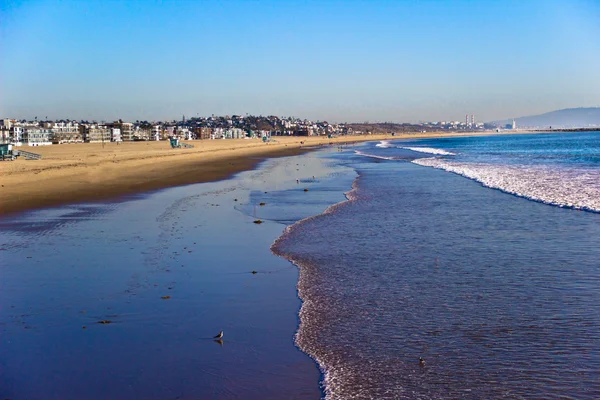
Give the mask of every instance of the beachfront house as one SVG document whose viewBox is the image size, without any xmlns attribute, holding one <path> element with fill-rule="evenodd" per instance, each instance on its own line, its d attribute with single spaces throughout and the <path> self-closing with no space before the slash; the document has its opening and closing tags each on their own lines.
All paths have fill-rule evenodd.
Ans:
<svg viewBox="0 0 600 400">
<path fill-rule="evenodd" d="M 138 126 L 136 126 L 133 135 L 133 140 L 136 141 L 146 141 L 150 140 L 151 133 L 151 129 L 145 128 L 141 128 Z"/>
<path fill-rule="evenodd" d="M 133 123 L 131 123 L 119 121 L 114 123 L 114 127 L 120 129 L 121 135 L 121 139 L 124 141 L 133 141 L 134 139 L 134 127 Z"/>
<path fill-rule="evenodd" d="M 159 125 L 154 125 L 151 130 L 150 133 L 150 140 L 154 141 L 158 141 L 161 140 L 162 133 L 161 126 Z"/>
<path fill-rule="evenodd" d="M 213 133 L 213 139 L 224 139 L 226 138 L 225 133 L 225 129 L 220 127 L 216 127 L 218 128 L 214 128 Z"/>
<path fill-rule="evenodd" d="M 122 141 L 121 132 L 120 128 L 116 128 L 112 127 L 114 128 L 110 128 L 111 134 L 111 141 L 114 142 L 120 142 Z"/>
<path fill-rule="evenodd" d="M 10 143 L 16 146 L 21 146 L 22 144 L 22 138 L 24 131 L 25 128 L 21 126 L 16 126 L 14 125 L 10 127 L 9 134 L 9 143 Z"/>
<path fill-rule="evenodd" d="M 52 132 L 50 129 L 40 128 L 24 128 L 22 135 L 22 144 L 30 146 L 37 146 L 52 145 Z"/>
<path fill-rule="evenodd" d="M 94 124 L 83 124 L 79 126 L 81 134 L 85 143 L 102 143 L 111 141 L 111 130 L 107 127 L 102 125 Z"/>
<path fill-rule="evenodd" d="M 72 143 L 83 143 L 83 138 L 80 132 L 78 122 L 45 122 L 44 127 L 52 131 L 51 141 L 55 144 Z"/>
<path fill-rule="evenodd" d="M 226 130 L 224 134 L 227 139 L 239 139 L 244 138 L 246 137 L 246 133 L 243 129 L 237 128 L 231 128 L 227 130 Z"/>
<path fill-rule="evenodd" d="M 10 134 L 10 130 L 3 126 L 1 127 L 0 128 L 0 144 L 10 143 L 9 142 Z"/>
<path fill-rule="evenodd" d="M 213 129 L 208 127 L 198 127 L 194 129 L 194 131 L 197 139 L 203 139 L 201 140 L 207 139 L 211 139 L 213 134 Z"/>
<path fill-rule="evenodd" d="M 177 130 L 178 135 L 181 139 L 186 140 L 192 140 L 192 137 L 193 133 L 188 127 L 184 126 L 179 126 Z"/>
</svg>

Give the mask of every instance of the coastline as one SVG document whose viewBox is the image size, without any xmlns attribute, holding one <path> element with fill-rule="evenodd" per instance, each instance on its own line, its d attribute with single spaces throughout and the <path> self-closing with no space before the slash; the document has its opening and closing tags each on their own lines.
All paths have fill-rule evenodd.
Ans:
<svg viewBox="0 0 600 400">
<path fill-rule="evenodd" d="M 1 329 L 5 338 L 0 354 L 8 368 L 0 372 L 0 393 L 7 397 L 48 398 L 183 398 L 231 398 L 300 399 L 321 397 L 318 366 L 292 341 L 297 328 L 300 303 L 296 289 L 299 269 L 271 252 L 270 245 L 281 235 L 284 225 L 319 213 L 343 197 L 343 190 L 354 178 L 354 172 L 321 160 L 321 154 L 336 151 L 326 149 L 305 154 L 265 160 L 256 168 L 216 182 L 172 188 L 122 202 L 73 205 L 0 219 L 5 262 L 3 302 Z M 37 371 L 37 380 L 32 383 L 18 379 L 30 371 Z M 219 329 L 225 332 L 222 344 L 211 339 Z M 252 222 L 258 217 L 264 222 L 259 225 Z"/>
<path fill-rule="evenodd" d="M 331 139 L 324 137 L 276 137 L 276 142 L 264 143 L 257 140 L 207 140 L 189 141 L 196 146 L 192 149 L 170 149 L 168 142 L 147 142 L 71 144 L 31 148 L 43 156 L 43 160 L 33 161 L 20 160 L 0 163 L 1 186 L 0 197 L 0 215 L 4 215 L 42 208 L 82 202 L 107 200 L 166 188 L 225 179 L 236 173 L 252 169 L 260 162 L 267 158 L 296 155 L 324 145 L 341 145 L 369 141 L 444 137 L 528 134 L 533 132 L 505 132 L 458 133 L 436 132 L 394 135 L 368 135 L 339 137 Z"/>
<path fill-rule="evenodd" d="M 498 384 L 498 376 L 515 383 L 509 389 L 517 395 L 531 393 L 530 376 L 540 377 L 539 382 L 566 382 L 548 388 L 539 383 L 533 391 L 547 397 L 571 393 L 576 386 L 582 395 L 594 391 L 596 370 L 574 371 L 568 366 L 587 362 L 598 342 L 585 339 L 595 330 L 596 321 L 592 316 L 581 316 L 579 299 L 593 296 L 597 251 L 590 238 L 597 237 L 597 215 L 543 204 L 482 186 L 477 182 L 458 175 L 404 161 L 372 161 L 366 158 L 346 164 L 361 174 L 343 200 L 320 213 L 291 225 L 273 244 L 271 250 L 299 268 L 298 294 L 302 301 L 299 330 L 296 335 L 297 345 L 319 365 L 325 398 L 344 399 L 351 393 L 357 397 L 374 398 L 402 397 L 413 398 L 501 398 L 507 393 L 507 386 Z M 515 296 L 531 296 L 531 291 L 549 311 L 545 313 L 523 301 L 514 316 L 506 318 L 515 308 Z M 564 332 L 568 320 L 586 321 L 580 330 Z M 555 347 L 547 348 L 548 339 L 563 334 L 569 338 Z M 586 292 L 572 301 L 562 294 L 571 288 Z M 545 361 L 533 365 L 529 363 L 531 351 Z M 419 363 L 420 355 L 428 361 L 427 375 Z M 577 256 L 577 270 L 564 269 Z M 525 365 L 518 372 L 505 365 Z M 475 332 L 475 339 L 464 331 Z M 572 340 L 577 344 L 568 351 Z M 585 306 L 599 303 L 590 300 Z"/>
<path fill-rule="evenodd" d="M 120 203 L 85 204 L 26 214 L 11 226 L 10 217 L 5 219 L 6 257 L 5 302 L 16 307 L 4 310 L 7 323 L 3 328 L 13 344 L 2 351 L 19 361 L 17 368 L 35 367 L 40 354 L 61 359 L 62 368 L 77 364 L 83 358 L 93 357 L 99 371 L 88 370 L 77 378 L 88 387 L 67 379 L 33 388 L 48 393 L 72 386 L 80 398 L 90 394 L 90 387 L 105 398 L 115 396 L 157 398 L 210 396 L 229 399 L 250 392 L 261 398 L 316 398 L 327 389 L 328 372 L 323 353 L 308 342 L 299 343 L 300 330 L 295 330 L 296 348 L 292 348 L 292 327 L 314 334 L 319 332 L 297 324 L 299 318 L 306 322 L 311 307 L 324 303 L 308 299 L 310 282 L 317 274 L 295 262 L 293 254 L 281 254 L 273 249 L 291 233 L 297 236 L 303 225 L 313 226 L 323 219 L 336 220 L 330 210 L 351 208 L 357 184 L 355 178 L 341 182 L 339 175 L 328 184 L 312 159 L 328 151 L 336 158 L 335 149 L 325 149 L 294 157 L 261 159 L 254 169 L 218 182 L 173 188 Z M 525 201 L 474 185 L 470 180 L 411 164 L 397 165 L 393 169 L 407 169 L 427 177 L 456 183 L 443 186 L 451 190 L 469 186 L 476 194 L 512 203 Z M 101 373 L 116 365 L 119 376 L 132 377 L 139 367 L 146 382 L 164 381 L 163 385 L 142 386 Z M 70 269 L 73 261 L 112 283 L 79 280 L 80 271 Z M 64 281 L 69 290 L 55 297 L 52 286 L 41 285 L 49 280 Z M 216 332 L 213 327 L 227 331 L 224 348 L 206 338 Z M 3 380 L 11 385 L 9 394 L 30 394 L 18 381 Z M 84 349 L 63 361 L 71 338 Z M 49 297 L 49 305 L 31 307 L 28 301 L 40 295 Z M 81 314 L 60 301 L 61 295 L 85 309 Z M 108 326 L 91 325 L 95 318 L 112 318 L 115 323 Z M 52 336 L 66 337 L 53 352 L 48 345 Z M 191 367 L 196 385 L 181 383 Z M 107 377 L 116 383 L 112 393 L 103 392 Z M 293 390 L 277 383 L 293 378 Z M 110 355 L 122 352 L 123 367 Z M 146 338 L 138 344 L 131 339 L 138 332 Z M 75 243 L 55 239 L 61 237 L 78 237 Z M 46 218 L 57 223 L 49 229 L 43 222 Z M 118 287 L 127 282 L 126 294 L 119 293 Z M 417 176 L 412 184 L 422 185 L 425 179 Z M 545 212 L 562 213 L 566 211 L 552 207 Z M 317 343 L 326 342 L 333 334 L 318 338 Z M 261 226 L 251 223 L 257 217 L 265 221 Z M 523 202 L 525 208 L 537 209 L 538 205 Z M 408 242 L 414 233 L 403 232 L 409 236 L 397 243 Z M 234 243 L 241 252 L 226 251 Z M 166 292 L 174 298 L 166 301 L 160 299 Z M 502 214 L 513 207 L 497 207 Z M 153 348 L 152 356 L 138 357 Z M 268 258 L 272 251 L 281 262 Z M 316 382 L 326 383 L 319 392 Z M 428 361 L 435 359 L 433 354 L 426 354 Z M 493 200 L 476 204 L 496 204 Z M 117 268 L 105 270 L 113 262 Z M 289 225 L 282 233 L 280 224 Z M 72 289 L 83 284 L 81 292 Z M 16 372 L 3 378 L 20 376 Z M 88 324 L 81 332 L 79 324 Z M 300 204 L 308 207 L 298 212 Z M 406 204 L 407 211 L 415 205 Z"/>
</svg>

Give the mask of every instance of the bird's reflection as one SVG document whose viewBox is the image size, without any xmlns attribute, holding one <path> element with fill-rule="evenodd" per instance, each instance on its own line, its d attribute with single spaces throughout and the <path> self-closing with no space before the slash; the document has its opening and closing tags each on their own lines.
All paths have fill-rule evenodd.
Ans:
<svg viewBox="0 0 600 400">
<path fill-rule="evenodd" d="M 222 348 L 224 343 L 222 339 L 215 339 L 214 342 L 219 344 Z"/>
</svg>

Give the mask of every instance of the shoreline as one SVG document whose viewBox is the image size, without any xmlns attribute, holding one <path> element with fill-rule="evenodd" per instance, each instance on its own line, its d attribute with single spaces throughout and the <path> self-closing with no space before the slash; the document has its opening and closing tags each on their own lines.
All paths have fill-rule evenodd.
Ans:
<svg viewBox="0 0 600 400">
<path fill-rule="evenodd" d="M 529 134 L 534 132 L 525 131 L 505 133 L 488 132 L 460 133 L 434 132 L 394 135 L 366 135 L 331 138 L 321 137 L 276 137 L 274 142 L 265 144 L 256 140 L 231 139 L 227 140 L 205 140 L 189 141 L 196 146 L 192 149 L 170 149 L 168 142 L 148 142 L 67 144 L 52 146 L 38 147 L 33 150 L 42 154 L 43 160 L 31 161 L 20 160 L 0 163 L 1 186 L 0 197 L 0 215 L 8 215 L 38 209 L 90 201 L 103 201 L 183 185 L 216 181 L 228 178 L 237 173 L 255 168 L 257 164 L 268 158 L 291 156 L 314 150 L 326 145 L 343 145 L 371 141 L 447 137 Z"/>
<path fill-rule="evenodd" d="M 43 393 L 62 398 L 138 398 L 159 399 L 180 397 L 191 398 L 322 398 L 318 365 L 294 343 L 301 303 L 297 295 L 298 269 L 285 259 L 272 253 L 270 248 L 290 221 L 318 214 L 343 194 L 338 189 L 347 185 L 353 174 L 343 177 L 343 166 L 334 169 L 321 159 L 320 152 L 335 153 L 335 149 L 326 149 L 297 156 L 267 159 L 256 168 L 217 182 L 172 188 L 111 205 L 103 203 L 90 207 L 47 210 L 22 218 L 5 218 L 2 232 L 7 268 L 3 301 L 11 306 L 2 310 L 2 333 L 11 339 L 1 351 L 11 368 L 5 379 L 7 386 L 6 397 L 40 398 Z M 40 378 L 29 386 L 16 378 L 33 369 Z M 224 340 L 215 342 L 210 338 L 221 329 L 225 332 Z M 259 225 L 252 222 L 258 217 L 265 222 Z"/>
</svg>

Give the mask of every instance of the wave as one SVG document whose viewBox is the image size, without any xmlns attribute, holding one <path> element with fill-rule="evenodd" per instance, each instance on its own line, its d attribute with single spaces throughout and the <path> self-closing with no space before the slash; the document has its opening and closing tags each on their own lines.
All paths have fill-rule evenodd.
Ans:
<svg viewBox="0 0 600 400">
<path fill-rule="evenodd" d="M 455 155 L 457 154 L 441 149 L 434 148 L 428 147 L 414 147 L 398 146 L 391 143 L 390 141 L 385 140 L 380 142 L 374 147 L 385 148 L 396 148 L 409 150 L 417 152 L 438 155 Z"/>
<path fill-rule="evenodd" d="M 438 155 L 456 155 L 455 153 L 449 152 L 445 150 L 435 148 L 425 147 L 398 147 L 400 148 L 423 153 Z"/>
<path fill-rule="evenodd" d="M 326 363 L 314 346 L 314 334 L 316 321 L 320 314 L 318 310 L 318 303 L 311 298 L 310 293 L 311 281 L 317 275 L 314 271 L 314 266 L 308 260 L 296 258 L 284 249 L 286 241 L 291 239 L 293 232 L 303 229 L 305 225 L 314 220 L 332 214 L 337 209 L 350 202 L 358 200 L 358 183 L 360 174 L 354 181 L 350 190 L 344 193 L 346 199 L 330 206 L 322 213 L 302 219 L 285 228 L 284 232 L 277 238 L 271 246 L 272 253 L 289 261 L 299 269 L 299 275 L 297 288 L 299 297 L 302 303 L 299 313 L 300 323 L 295 336 L 295 345 L 317 363 L 322 375 L 322 380 L 321 384 L 325 393 L 325 399 L 330 399 L 332 390 L 335 385 L 335 379 L 332 375 L 335 371 L 327 367 Z"/>
<path fill-rule="evenodd" d="M 358 155 L 380 159 L 389 160 L 397 160 L 400 158 L 388 156 L 382 156 L 371 154 L 365 153 L 361 151 L 356 150 L 355 153 Z"/>
<path fill-rule="evenodd" d="M 459 162 L 432 157 L 414 160 L 413 163 L 424 166 L 445 170 L 479 182 L 485 186 L 496 189 L 521 197 L 557 206 L 595 212 L 600 212 L 600 171 L 537 166 L 517 165 L 500 165 L 480 163 Z"/>
<path fill-rule="evenodd" d="M 377 144 L 376 147 L 385 148 L 395 147 L 397 146 L 392 145 L 390 141 L 383 140 L 385 141 L 379 141 L 381 142 Z"/>
</svg>

